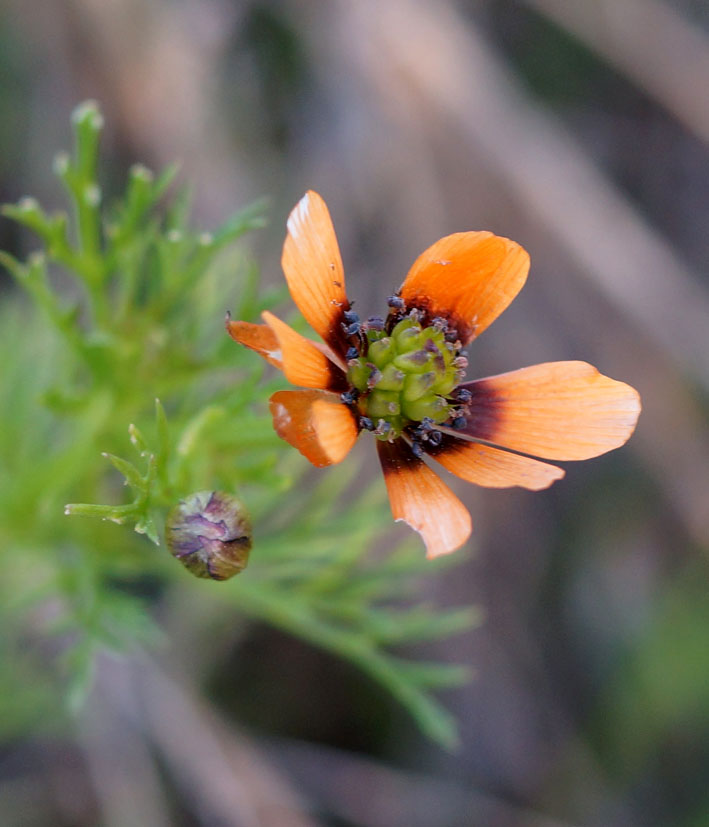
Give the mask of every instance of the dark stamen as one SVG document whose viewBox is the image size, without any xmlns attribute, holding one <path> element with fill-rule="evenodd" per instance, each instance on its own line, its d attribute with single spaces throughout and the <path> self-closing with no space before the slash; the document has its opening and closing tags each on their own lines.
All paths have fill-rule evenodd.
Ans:
<svg viewBox="0 0 709 827">
<path fill-rule="evenodd" d="M 442 441 L 443 436 L 441 432 L 437 430 L 432 430 L 428 435 L 428 441 L 430 445 L 436 447 L 440 445 Z"/>
<path fill-rule="evenodd" d="M 376 427 L 373 432 L 376 435 L 385 435 L 390 431 L 392 427 L 390 423 L 383 419 L 379 419 Z"/>
<path fill-rule="evenodd" d="M 367 363 L 367 366 L 371 371 L 370 375 L 367 381 L 367 386 L 370 390 L 378 383 L 382 376 L 381 372 L 375 365 L 371 363 Z"/>
<path fill-rule="evenodd" d="M 379 331 L 384 329 L 384 319 L 379 316 L 371 316 L 366 320 L 365 327 L 369 330 L 374 330 Z"/>
<path fill-rule="evenodd" d="M 361 324 L 359 321 L 355 321 L 349 324 L 342 323 L 342 327 L 347 336 L 357 335 L 361 329 Z"/>
<path fill-rule="evenodd" d="M 343 312 L 343 317 L 346 323 L 350 323 L 359 322 L 360 318 L 356 312 L 351 310 L 347 310 Z"/>
</svg>

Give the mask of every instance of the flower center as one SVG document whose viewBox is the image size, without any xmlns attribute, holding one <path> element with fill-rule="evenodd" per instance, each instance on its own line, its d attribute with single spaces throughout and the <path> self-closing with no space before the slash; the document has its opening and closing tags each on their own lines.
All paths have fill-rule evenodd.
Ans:
<svg viewBox="0 0 709 827">
<path fill-rule="evenodd" d="M 388 325 L 365 323 L 359 333 L 358 347 L 350 349 L 348 364 L 347 379 L 357 393 L 350 394 L 367 426 L 370 421 L 376 435 L 383 440 L 391 440 L 400 436 L 404 430 L 421 424 L 432 425 L 454 420 L 459 411 L 457 402 L 449 397 L 461 378 L 467 360 L 459 354 L 460 343 L 447 341 L 445 320 L 435 320 L 429 327 L 421 327 L 415 311 L 399 321 L 387 332 Z"/>
</svg>

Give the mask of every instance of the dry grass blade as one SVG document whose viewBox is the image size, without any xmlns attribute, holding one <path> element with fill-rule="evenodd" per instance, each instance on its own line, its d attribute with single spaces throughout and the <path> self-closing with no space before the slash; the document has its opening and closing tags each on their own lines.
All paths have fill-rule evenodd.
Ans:
<svg viewBox="0 0 709 827">
<path fill-rule="evenodd" d="M 182 801 L 194 806 L 206 823 L 217 823 L 232 827 L 314 827 L 314 822 L 304 814 L 298 798 L 287 783 L 245 736 L 236 737 L 232 725 L 223 720 L 185 686 L 164 674 L 151 660 L 128 658 L 119 662 L 101 658 L 93 709 L 101 714 L 93 720 L 100 723 L 99 731 L 108 726 L 105 739 L 92 741 L 91 764 L 105 770 L 116 765 L 116 757 L 110 753 L 111 745 L 144 740 L 161 754 Z M 159 824 L 164 822 L 139 819 L 130 823 Z M 99 796 L 106 790 L 105 785 L 99 784 Z"/>
<path fill-rule="evenodd" d="M 668 3 L 657 0 L 594 0 L 524 0 L 528 5 L 568 30 L 634 81 L 700 138 L 709 143 L 709 96 L 705 92 L 709 85 L 709 38 L 686 20 Z"/>
<path fill-rule="evenodd" d="M 278 741 L 272 752 L 274 762 L 286 768 L 302 789 L 310 792 L 323 808 L 345 822 L 370 827 L 441 827 L 452 824 L 503 825 L 510 827 L 573 827 L 570 823 L 545 816 L 528 808 L 509 803 L 502 797 L 479 791 L 452 780 L 393 768 L 361 756 L 321 746 L 293 741 Z M 367 790 L 367 795 L 362 795 L 361 790 Z"/>
</svg>

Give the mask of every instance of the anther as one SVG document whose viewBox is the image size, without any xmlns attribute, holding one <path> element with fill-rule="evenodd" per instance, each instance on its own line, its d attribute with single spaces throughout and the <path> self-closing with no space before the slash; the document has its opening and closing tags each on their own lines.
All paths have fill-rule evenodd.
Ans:
<svg viewBox="0 0 709 827">
<path fill-rule="evenodd" d="M 442 441 L 443 436 L 441 432 L 437 430 L 432 430 L 427 436 L 428 441 L 431 446 L 436 447 L 440 445 Z"/>
<path fill-rule="evenodd" d="M 463 404 L 469 403 L 472 399 L 472 392 L 464 388 L 457 388 L 453 393 L 454 398 L 458 401 Z"/>
<path fill-rule="evenodd" d="M 359 355 L 358 349 L 354 347 L 349 347 L 346 353 L 346 360 L 348 363 L 353 360 L 357 359 Z"/>
<path fill-rule="evenodd" d="M 359 418 L 359 424 L 361 428 L 370 431 L 374 431 L 374 425 L 372 421 L 369 417 L 363 417 L 365 416 Z"/>
<path fill-rule="evenodd" d="M 368 330 L 374 330 L 379 331 L 384 330 L 384 325 L 385 323 L 383 318 L 379 316 L 370 316 L 367 320 L 364 327 Z"/>
<path fill-rule="evenodd" d="M 373 432 L 376 435 L 384 435 L 388 433 L 391 429 L 391 424 L 385 420 L 380 418 L 377 423 L 377 425 Z"/>
<path fill-rule="evenodd" d="M 341 400 L 344 404 L 349 405 L 354 404 L 357 400 L 359 396 L 359 392 L 355 389 L 351 389 L 353 390 L 346 391 L 341 394 Z"/>
<path fill-rule="evenodd" d="M 360 319 L 357 313 L 351 310 L 347 310 L 343 312 L 343 317 L 345 321 L 350 324 L 355 322 L 359 322 Z"/>
<path fill-rule="evenodd" d="M 432 321 L 432 325 L 435 329 L 445 333 L 448 329 L 448 322 L 445 318 L 441 317 L 435 317 Z"/>
<path fill-rule="evenodd" d="M 457 430 L 461 430 L 465 429 L 467 425 L 467 421 L 466 417 L 462 416 L 458 416 L 453 419 L 451 424 L 452 428 Z"/>
<path fill-rule="evenodd" d="M 361 329 L 361 324 L 359 321 L 355 321 L 349 324 L 342 323 L 342 327 L 347 336 L 357 335 Z"/>
<path fill-rule="evenodd" d="M 401 310 L 405 308 L 405 303 L 403 299 L 398 296 L 394 295 L 387 298 L 387 305 L 392 308 Z"/>
<path fill-rule="evenodd" d="M 381 372 L 375 365 L 371 363 L 367 363 L 367 367 L 371 370 L 369 377 L 367 381 L 367 386 L 370 390 L 378 383 L 382 376 Z"/>
<path fill-rule="evenodd" d="M 423 457 L 424 451 L 420 443 L 413 441 L 411 447 L 412 452 L 417 459 L 421 459 Z"/>
</svg>

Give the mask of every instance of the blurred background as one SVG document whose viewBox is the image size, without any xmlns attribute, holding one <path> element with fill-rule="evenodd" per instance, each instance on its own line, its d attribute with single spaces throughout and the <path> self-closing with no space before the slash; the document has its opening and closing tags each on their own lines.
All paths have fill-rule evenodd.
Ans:
<svg viewBox="0 0 709 827">
<path fill-rule="evenodd" d="M 362 316 L 378 313 L 417 255 L 442 234 L 484 228 L 519 241 L 532 255 L 532 273 L 519 298 L 471 350 L 470 378 L 551 360 L 583 359 L 640 389 L 644 409 L 636 433 L 626 448 L 583 464 L 566 463 L 567 477 L 544 494 L 455 487 L 474 515 L 474 536 L 466 562 L 435 582 L 435 597 L 450 605 L 474 602 L 486 611 L 483 626 L 438 645 L 437 656 L 471 664 L 476 678 L 443 698 L 460 723 L 461 748 L 450 754 L 427 742 L 389 698 L 348 667 L 268 627 L 239 630 L 208 652 L 210 681 L 196 694 L 151 674 L 144 678 L 145 741 L 129 740 L 118 712 L 90 706 L 80 738 L 48 732 L 10 740 L 0 751 L 0 823 L 11 825 L 326 825 L 374 827 L 709 825 L 709 458 L 707 422 L 709 379 L 709 6 L 702 0 L 399 0 L 240 2 L 230 0 L 5 0 L 0 7 L 0 201 L 32 194 L 52 207 L 59 199 L 49 160 L 69 142 L 68 114 L 81 99 L 96 98 L 106 115 L 105 172 L 118 178 L 134 160 L 155 168 L 180 159 L 183 179 L 193 184 L 197 221 L 207 227 L 258 195 L 271 197 L 270 226 L 249 240 L 266 282 L 278 285 L 286 215 L 307 187 L 321 192 L 332 211 L 351 293 Z M 98 679 L 130 699 L 132 675 L 112 661 Z M 14 224 L 0 221 L 0 247 L 16 252 L 26 243 Z M 182 635 L 186 618 L 173 618 L 167 634 Z"/>
</svg>

